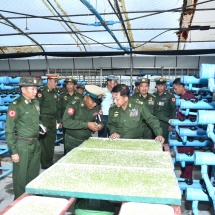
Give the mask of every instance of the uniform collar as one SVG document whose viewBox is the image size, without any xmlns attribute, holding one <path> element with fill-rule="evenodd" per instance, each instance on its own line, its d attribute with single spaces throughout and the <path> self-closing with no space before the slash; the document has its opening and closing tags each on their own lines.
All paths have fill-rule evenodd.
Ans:
<svg viewBox="0 0 215 215">
<path fill-rule="evenodd" d="M 32 104 L 32 100 L 27 100 L 22 94 L 21 99 L 25 104 Z"/>
</svg>

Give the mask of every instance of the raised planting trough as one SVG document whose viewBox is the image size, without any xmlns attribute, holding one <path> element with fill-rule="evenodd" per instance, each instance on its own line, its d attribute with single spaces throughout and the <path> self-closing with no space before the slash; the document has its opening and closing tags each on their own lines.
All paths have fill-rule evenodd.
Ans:
<svg viewBox="0 0 215 215">
<path fill-rule="evenodd" d="M 107 149 L 112 149 L 129 150 L 133 150 L 152 151 L 163 151 L 161 142 L 153 140 L 133 139 L 116 139 L 112 140 L 107 138 L 101 138 L 91 137 L 80 146 L 80 147 L 87 148 Z"/>
<path fill-rule="evenodd" d="M 4 215 L 57 215 L 62 214 L 62 212 L 68 205 L 68 201 L 67 199 L 59 198 L 46 197 L 34 196 L 27 196 L 19 201 L 19 202 L 12 207 L 6 212 L 5 211 Z"/>
<path fill-rule="evenodd" d="M 152 168 L 150 167 L 156 168 L 175 169 L 169 152 L 163 152 L 153 151 L 155 152 L 144 151 L 128 150 L 126 151 L 109 149 L 83 148 L 78 147 L 70 152 L 59 161 L 59 163 L 63 163 L 84 164 L 93 165 L 116 166 L 120 167 L 121 166 L 128 167 Z"/>
<path fill-rule="evenodd" d="M 56 163 L 56 164 L 44 172 L 26 186 L 26 192 L 30 193 L 46 195 L 86 198 L 107 200 L 126 201 L 143 202 L 163 204 L 181 205 L 181 193 L 173 170 L 169 169 L 157 169 L 137 168 L 115 167 L 92 165 L 87 165 L 63 163 Z"/>
<path fill-rule="evenodd" d="M 36 194 L 82 198 L 98 199 L 103 200 L 126 201 L 160 204 L 181 205 L 181 194 L 173 168 L 172 160 L 169 153 L 162 151 L 161 143 L 153 140 L 113 140 L 98 138 L 90 138 L 79 147 L 73 150 L 55 164 L 40 175 L 26 186 L 26 192 Z"/>
</svg>

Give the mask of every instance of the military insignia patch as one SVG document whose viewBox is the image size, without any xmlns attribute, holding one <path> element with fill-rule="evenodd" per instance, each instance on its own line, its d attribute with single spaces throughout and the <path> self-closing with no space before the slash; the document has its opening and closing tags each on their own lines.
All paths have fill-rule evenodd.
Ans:
<svg viewBox="0 0 215 215">
<path fill-rule="evenodd" d="M 177 100 L 174 98 L 172 98 L 172 102 L 175 102 Z"/>
<path fill-rule="evenodd" d="M 64 100 L 67 100 L 67 96 L 64 96 Z"/>
<path fill-rule="evenodd" d="M 164 106 L 164 102 L 159 102 L 158 105 L 160 106 Z"/>
<path fill-rule="evenodd" d="M 13 104 L 16 104 L 17 102 L 18 101 L 14 101 Z"/>
<path fill-rule="evenodd" d="M 130 117 L 134 117 L 138 116 L 138 110 L 137 109 L 133 109 L 131 110 L 130 111 Z"/>
<path fill-rule="evenodd" d="M 119 113 L 117 112 L 115 112 L 114 115 L 114 117 L 118 117 Z"/>
<path fill-rule="evenodd" d="M 73 115 L 75 112 L 74 108 L 68 108 L 68 113 L 69 115 Z"/>
<path fill-rule="evenodd" d="M 38 93 L 38 98 L 41 98 L 42 96 L 42 94 L 40 93 Z"/>
<path fill-rule="evenodd" d="M 35 106 L 36 110 L 39 112 L 40 111 L 40 107 L 36 105 Z"/>
<path fill-rule="evenodd" d="M 8 115 L 12 118 L 16 116 L 16 110 L 9 110 Z"/>
</svg>

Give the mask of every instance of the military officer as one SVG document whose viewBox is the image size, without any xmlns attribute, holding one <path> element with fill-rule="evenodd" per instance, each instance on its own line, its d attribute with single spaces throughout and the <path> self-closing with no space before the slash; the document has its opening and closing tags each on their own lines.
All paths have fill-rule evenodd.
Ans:
<svg viewBox="0 0 215 215">
<path fill-rule="evenodd" d="M 66 78 L 64 82 L 65 82 L 65 84 L 66 92 L 61 93 L 59 97 L 59 110 L 58 110 L 60 115 L 60 119 L 62 119 L 64 112 L 68 103 L 72 101 L 78 100 L 82 98 L 82 97 L 83 96 L 75 91 L 77 82 L 75 79 L 71 78 Z"/>
<path fill-rule="evenodd" d="M 159 125 L 159 120 L 152 115 L 144 103 L 140 101 L 133 100 L 129 100 L 129 88 L 124 84 L 117 84 L 112 90 L 113 97 L 114 101 L 114 105 L 110 106 L 109 112 L 108 127 L 110 131 L 110 135 L 109 138 L 113 139 L 118 138 L 141 139 L 143 134 L 143 130 L 142 123 L 143 119 L 149 124 L 156 136 L 155 140 L 161 141 L 163 144 L 164 140 L 162 136 L 162 130 Z"/>
<path fill-rule="evenodd" d="M 9 148 L 11 152 L 11 156 L 13 163 L 13 187 L 15 198 L 16 199 L 20 196 L 25 192 L 25 187 L 28 183 L 39 175 L 40 165 L 40 160 L 41 150 L 40 145 L 38 140 L 39 134 L 39 118 L 40 112 L 39 103 L 36 98 L 37 91 L 37 87 L 42 85 L 42 80 L 32 77 L 21 77 L 19 86 L 21 87 L 22 95 L 10 104 L 7 114 L 6 123 L 6 140 Z"/>
<path fill-rule="evenodd" d="M 138 81 L 139 82 L 138 87 L 138 93 L 133 94 L 131 97 L 131 99 L 135 99 L 143 102 L 148 108 L 152 115 L 154 114 L 155 96 L 155 95 L 148 93 L 148 92 L 150 88 L 150 80 L 146 78 L 139 78 Z M 155 138 L 155 136 L 150 126 L 143 120 L 143 139 L 151 139 Z"/>
<path fill-rule="evenodd" d="M 83 85 L 77 85 L 76 88 L 76 92 L 82 95 L 83 95 L 83 94 L 85 90 L 85 86 Z"/>
<path fill-rule="evenodd" d="M 46 134 L 40 137 L 41 151 L 41 167 L 42 169 L 46 169 L 50 167 L 53 163 L 54 150 L 55 144 L 56 134 L 56 130 L 57 122 L 60 126 L 60 120 L 58 116 L 57 118 L 59 105 L 58 100 L 58 95 L 56 89 L 56 87 L 58 83 L 59 75 L 57 74 L 47 74 L 47 85 L 42 89 L 38 91 L 37 97 L 40 104 L 40 118 L 42 123 L 47 129 L 47 130 Z"/>
<path fill-rule="evenodd" d="M 166 85 L 167 79 L 162 77 L 155 79 L 157 91 L 153 94 L 156 96 L 155 102 L 154 115 L 159 119 L 161 128 L 163 129 L 163 135 L 165 139 L 165 143 L 168 143 L 168 139 L 169 131 L 171 128 L 170 123 L 170 119 L 175 119 L 176 117 L 176 103 L 175 105 L 176 100 L 173 94 L 166 90 Z"/>
<path fill-rule="evenodd" d="M 63 125 L 66 129 L 65 136 L 65 147 L 67 153 L 74 148 L 78 146 L 90 137 L 92 132 L 98 131 L 102 129 L 104 125 L 104 122 L 100 105 L 102 96 L 105 94 L 105 91 L 101 88 L 95 85 L 85 85 L 85 91 L 86 93 L 83 99 L 70 102 L 67 106 L 63 116 Z"/>
<path fill-rule="evenodd" d="M 82 99 L 82 95 L 76 92 L 75 89 L 77 82 L 75 79 L 71 78 L 66 78 L 64 82 L 65 82 L 65 84 L 66 92 L 61 93 L 59 97 L 59 107 L 58 114 L 60 114 L 59 119 L 60 117 L 61 121 L 62 123 L 62 118 L 65 111 L 66 107 L 69 102 L 74 101 L 81 99 Z M 65 153 L 65 130 L 63 127 L 63 135 L 64 151 L 64 155 Z"/>
</svg>

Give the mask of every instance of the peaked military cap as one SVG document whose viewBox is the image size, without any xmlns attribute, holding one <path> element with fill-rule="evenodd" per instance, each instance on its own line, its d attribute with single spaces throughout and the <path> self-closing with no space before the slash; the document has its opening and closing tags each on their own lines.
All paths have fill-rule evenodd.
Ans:
<svg viewBox="0 0 215 215">
<path fill-rule="evenodd" d="M 156 83 L 157 84 L 165 84 L 167 81 L 167 79 L 163 77 L 158 78 L 154 79 L 154 80 Z"/>
<path fill-rule="evenodd" d="M 85 88 L 85 95 L 89 95 L 93 101 L 97 103 L 98 104 L 100 103 L 102 98 L 105 94 L 105 90 L 100 87 L 99 87 L 95 85 L 86 85 Z"/>
<path fill-rule="evenodd" d="M 76 88 L 80 88 L 85 89 L 85 86 L 84 85 L 80 85 L 80 84 L 76 86 Z"/>
<path fill-rule="evenodd" d="M 138 82 L 141 83 L 148 83 L 149 85 L 150 81 L 148 78 L 139 77 L 139 78 Z"/>
<path fill-rule="evenodd" d="M 32 77 L 21 77 L 20 82 L 18 85 L 19 86 L 42 86 L 43 84 L 42 85 L 42 80 L 38 78 Z"/>
<path fill-rule="evenodd" d="M 55 73 L 56 74 L 46 74 L 48 80 L 49 79 L 59 79 L 59 74 Z"/>
<path fill-rule="evenodd" d="M 76 80 L 72 78 L 66 78 L 64 81 L 66 85 L 68 82 L 71 82 L 75 84 L 76 85 L 77 84 L 77 80 Z"/>
<path fill-rule="evenodd" d="M 109 80 L 114 80 L 118 81 L 118 77 L 113 75 L 108 75 L 106 79 Z"/>
</svg>

